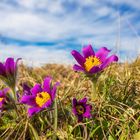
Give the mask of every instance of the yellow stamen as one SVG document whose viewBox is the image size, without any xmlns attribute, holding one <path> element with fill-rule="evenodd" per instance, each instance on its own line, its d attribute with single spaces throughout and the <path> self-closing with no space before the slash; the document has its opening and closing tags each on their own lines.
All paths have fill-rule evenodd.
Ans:
<svg viewBox="0 0 140 140">
<path fill-rule="evenodd" d="M 0 103 L 1 101 L 5 98 L 0 98 Z"/>
<path fill-rule="evenodd" d="M 92 70 L 90 69 L 93 68 L 95 66 L 99 66 L 101 63 L 100 59 L 95 56 L 88 56 L 90 57 L 86 58 L 86 60 L 84 64 L 86 70 L 88 71 Z"/>
<path fill-rule="evenodd" d="M 77 105 L 76 108 L 76 110 L 79 115 L 83 114 L 85 110 L 83 106 L 81 105 Z"/>
<path fill-rule="evenodd" d="M 42 93 L 38 93 L 35 100 L 37 105 L 40 107 L 42 107 L 47 101 L 51 99 L 50 94 L 46 92 L 40 92 Z"/>
</svg>

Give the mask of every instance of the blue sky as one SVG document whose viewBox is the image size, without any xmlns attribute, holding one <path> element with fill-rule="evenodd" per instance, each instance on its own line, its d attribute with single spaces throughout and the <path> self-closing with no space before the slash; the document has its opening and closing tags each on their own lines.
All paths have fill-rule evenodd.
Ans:
<svg viewBox="0 0 140 140">
<path fill-rule="evenodd" d="M 82 46 L 89 44 L 92 44 L 96 51 L 103 46 L 105 46 L 112 50 L 112 53 L 117 53 L 120 57 L 120 61 L 130 60 L 134 60 L 140 53 L 140 46 L 139 48 L 140 40 L 140 1 L 134 0 L 67 0 L 2 0 L 0 2 L 0 52 L 1 60 L 3 60 L 7 57 L 11 56 L 16 58 L 18 57 L 22 57 L 24 61 L 33 65 L 38 65 L 46 63 L 53 63 L 72 64 L 74 61 L 70 54 L 70 50 L 76 49 L 81 50 Z"/>
</svg>

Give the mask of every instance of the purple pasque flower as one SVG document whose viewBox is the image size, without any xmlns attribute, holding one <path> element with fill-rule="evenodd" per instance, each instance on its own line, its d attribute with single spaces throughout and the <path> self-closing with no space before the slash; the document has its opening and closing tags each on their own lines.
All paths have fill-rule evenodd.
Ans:
<svg viewBox="0 0 140 140">
<path fill-rule="evenodd" d="M 92 106 L 86 103 L 87 102 L 87 98 L 84 98 L 78 101 L 77 100 L 75 97 L 73 100 L 72 107 L 72 111 L 78 118 L 78 122 L 80 122 L 84 119 L 82 118 L 90 118 L 91 116 L 90 111 L 91 113 Z"/>
<path fill-rule="evenodd" d="M 14 58 L 7 58 L 5 62 L 3 63 L 0 62 L 0 77 L 3 81 L 5 83 L 9 86 L 13 88 L 14 88 L 16 81 L 17 69 L 17 65 L 18 61 L 22 58 L 18 58 L 15 63 Z"/>
<path fill-rule="evenodd" d="M 0 90 L 0 110 L 3 110 L 4 104 L 6 103 L 7 99 L 7 94 L 6 96 L 7 92 L 8 94 L 9 88 L 5 88 L 2 90 Z"/>
<path fill-rule="evenodd" d="M 37 84 L 32 88 L 29 90 L 29 87 L 24 85 L 24 94 L 21 99 L 20 102 L 24 104 L 26 104 L 30 106 L 28 109 L 28 114 L 30 117 L 36 113 L 40 112 L 42 110 L 51 106 L 54 100 L 55 99 L 57 86 L 59 85 L 59 82 L 56 82 L 53 87 L 51 84 L 51 82 L 52 78 L 48 77 L 47 77 L 44 79 L 43 86 L 41 84 Z"/>
<path fill-rule="evenodd" d="M 91 74 L 96 73 L 103 70 L 106 67 L 111 63 L 115 61 L 118 61 L 118 57 L 116 55 L 112 55 L 108 57 L 107 57 L 110 51 L 111 50 L 109 50 L 105 47 L 100 48 L 96 53 L 94 51 L 91 45 L 89 45 L 85 47 L 84 46 L 82 50 L 83 56 L 78 52 L 75 50 L 74 49 L 71 53 L 76 60 L 79 64 L 80 65 L 75 64 L 73 67 L 74 70 L 76 71 L 80 71 L 85 72 Z"/>
</svg>

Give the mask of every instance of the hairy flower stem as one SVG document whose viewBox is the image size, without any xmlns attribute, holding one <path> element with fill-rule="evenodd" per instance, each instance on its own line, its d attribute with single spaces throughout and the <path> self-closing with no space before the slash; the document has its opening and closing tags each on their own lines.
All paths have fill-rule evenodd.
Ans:
<svg viewBox="0 0 140 140">
<path fill-rule="evenodd" d="M 12 89 L 13 96 L 13 100 L 14 99 L 16 103 L 17 101 L 16 88 L 14 86 Z"/>
<path fill-rule="evenodd" d="M 56 133 L 57 131 L 57 124 L 58 118 L 57 105 L 57 99 L 55 99 L 54 102 L 54 129 Z M 56 134 L 53 136 L 53 140 L 57 140 L 57 136 Z"/>
<path fill-rule="evenodd" d="M 91 81 L 92 83 L 92 92 L 91 97 L 93 101 L 97 99 L 98 95 L 97 90 L 96 81 Z"/>
<path fill-rule="evenodd" d="M 13 88 L 12 89 L 13 96 L 11 102 L 12 100 L 13 107 L 14 107 L 16 112 L 19 117 L 20 115 L 20 114 L 16 105 L 17 100 L 16 89 L 15 87 Z"/>
</svg>

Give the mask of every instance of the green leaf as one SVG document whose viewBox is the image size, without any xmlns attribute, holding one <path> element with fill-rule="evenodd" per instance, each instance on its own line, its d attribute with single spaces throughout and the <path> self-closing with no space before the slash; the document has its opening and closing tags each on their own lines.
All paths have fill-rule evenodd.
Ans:
<svg viewBox="0 0 140 140">
<path fill-rule="evenodd" d="M 109 135 L 108 140 L 116 140 L 110 135 Z"/>
<path fill-rule="evenodd" d="M 93 130 L 90 135 L 91 138 L 95 133 L 100 127 L 101 126 L 98 126 L 94 129 Z"/>
<path fill-rule="evenodd" d="M 34 137 L 34 140 L 40 140 L 40 139 L 37 132 L 32 125 L 32 124 L 29 123 L 29 127 L 31 130 Z"/>
</svg>

